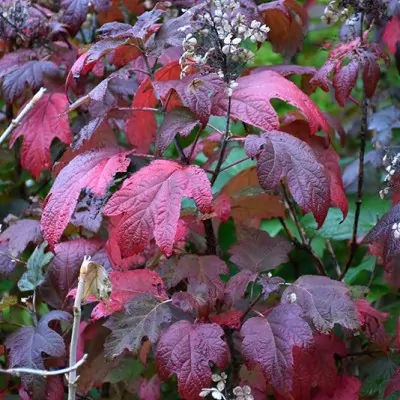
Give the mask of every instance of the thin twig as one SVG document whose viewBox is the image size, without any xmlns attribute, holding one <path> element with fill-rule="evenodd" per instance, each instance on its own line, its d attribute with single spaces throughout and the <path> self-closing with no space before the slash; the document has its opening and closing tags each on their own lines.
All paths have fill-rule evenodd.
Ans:
<svg viewBox="0 0 400 400">
<path fill-rule="evenodd" d="M 249 305 L 247 309 L 240 318 L 241 322 L 243 322 L 246 317 L 257 303 L 261 298 L 262 296 L 262 290 L 253 300 Z"/>
<path fill-rule="evenodd" d="M 192 160 L 192 157 L 194 153 L 196 146 L 201 134 L 202 130 L 202 126 L 200 124 L 200 127 L 199 127 L 194 140 L 191 146 L 190 152 L 187 158 L 188 158 L 189 162 Z"/>
<path fill-rule="evenodd" d="M 77 362 L 73 365 L 63 369 L 57 370 L 40 370 L 25 368 L 0 369 L 0 373 L 18 376 L 23 373 L 44 376 L 48 376 L 61 375 L 75 371 L 87 360 L 88 354 L 84 354 L 84 356 Z"/>
<path fill-rule="evenodd" d="M 14 262 L 23 264 L 27 264 L 25 263 L 27 262 L 20 259 L 14 257 L 4 252 L 0 251 L 0 255 L 8 257 L 8 258 Z"/>
<path fill-rule="evenodd" d="M 13 119 L 11 123 L 8 127 L 0 137 L 0 145 L 3 143 L 16 127 L 20 124 L 23 119 L 34 107 L 40 100 L 46 91 L 47 90 L 43 87 L 42 87 L 25 106 L 18 115 L 17 118 Z"/>
<path fill-rule="evenodd" d="M 77 349 L 79 336 L 79 327 L 81 319 L 81 307 L 82 299 L 84 294 L 85 286 L 85 282 L 89 267 L 90 263 L 90 258 L 85 256 L 80 268 L 80 274 L 78 280 L 78 285 L 75 299 L 73 309 L 73 316 L 74 314 L 73 322 L 69 356 L 69 362 L 71 366 L 76 364 Z M 68 400 L 76 400 L 77 380 L 77 376 L 76 369 L 72 369 L 68 376 Z"/>
<path fill-rule="evenodd" d="M 341 273 L 341 270 L 340 265 L 335 254 L 331 241 L 328 239 L 326 242 L 327 248 L 330 255 L 334 264 L 335 270 L 338 277 L 340 277 Z"/>
<path fill-rule="evenodd" d="M 368 126 L 368 102 L 366 94 L 365 86 L 363 83 L 363 90 L 362 111 L 360 133 L 359 167 L 358 175 L 357 196 L 352 238 L 349 257 L 344 269 L 338 279 L 342 280 L 351 266 L 358 246 L 357 239 L 358 227 L 363 195 L 364 173 L 364 161 L 366 142 L 366 138 Z M 360 35 L 361 47 L 363 43 L 363 32 L 364 12 L 361 12 L 360 31 Z"/>
<path fill-rule="evenodd" d="M 317 255 L 312 248 L 310 239 L 308 238 L 306 233 L 301 225 L 296 212 L 295 207 L 287 190 L 283 182 L 281 184 L 283 190 L 284 202 L 285 209 L 288 211 L 289 215 L 295 224 L 300 236 L 301 240 L 300 242 L 292 236 L 292 242 L 298 247 L 308 252 L 313 259 L 315 263 L 317 270 L 320 275 L 329 276 L 322 261 Z"/>
<path fill-rule="evenodd" d="M 219 172 L 222 172 L 234 166 L 250 159 L 251 158 L 247 156 L 245 157 L 240 159 L 222 168 L 221 168 Z"/>
</svg>

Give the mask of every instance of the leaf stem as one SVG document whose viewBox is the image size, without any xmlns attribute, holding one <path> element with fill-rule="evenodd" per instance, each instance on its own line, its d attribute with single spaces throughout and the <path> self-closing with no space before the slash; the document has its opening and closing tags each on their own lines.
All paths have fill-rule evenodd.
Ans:
<svg viewBox="0 0 400 400">
<path fill-rule="evenodd" d="M 12 120 L 11 124 L 8 127 L 0 137 L 0 146 L 13 131 L 21 122 L 25 117 L 34 107 L 40 100 L 43 96 L 45 94 L 46 90 L 43 86 L 32 98 L 25 106 L 20 112 L 16 118 Z"/>
<path fill-rule="evenodd" d="M 260 291 L 260 292 L 252 301 L 249 305 L 247 309 L 243 314 L 240 319 L 242 323 L 246 317 L 251 311 L 261 298 L 262 296 L 262 291 Z"/>
<path fill-rule="evenodd" d="M 245 157 L 244 157 L 222 168 L 221 168 L 219 172 L 222 172 L 234 166 L 250 159 L 251 158 L 247 156 Z"/>
<path fill-rule="evenodd" d="M 327 248 L 330 255 L 334 264 L 335 270 L 338 277 L 340 277 L 341 273 L 341 270 L 340 265 L 336 256 L 330 240 L 328 239 L 326 242 Z"/>
<path fill-rule="evenodd" d="M 90 262 L 90 257 L 85 256 L 80 268 L 80 274 L 78 280 L 78 285 L 75 299 L 73 309 L 73 316 L 74 314 L 73 322 L 71 339 L 70 346 L 69 361 L 70 367 L 76 364 L 76 359 L 78 342 L 79 328 L 81 317 L 81 305 L 84 292 L 85 288 L 85 281 L 87 274 Z M 77 380 L 77 376 L 76 369 L 72 369 L 68 376 L 68 400 L 76 400 Z"/>
</svg>

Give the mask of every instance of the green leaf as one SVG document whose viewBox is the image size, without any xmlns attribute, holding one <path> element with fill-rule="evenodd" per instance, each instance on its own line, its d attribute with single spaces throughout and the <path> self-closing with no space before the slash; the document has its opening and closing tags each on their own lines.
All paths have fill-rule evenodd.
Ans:
<svg viewBox="0 0 400 400">
<path fill-rule="evenodd" d="M 120 382 L 132 382 L 136 380 L 144 370 L 144 366 L 138 359 L 130 358 L 124 358 L 118 366 L 110 370 L 104 381 L 113 384 Z"/>
<path fill-rule="evenodd" d="M 367 257 L 362 263 L 355 267 L 349 269 L 344 279 L 347 284 L 353 284 L 357 279 L 360 274 L 365 271 L 372 273 L 374 269 L 376 261 L 376 257 Z"/>
<path fill-rule="evenodd" d="M 18 288 L 22 291 L 34 291 L 39 285 L 43 283 L 44 279 L 44 267 L 50 262 L 54 255 L 51 252 L 45 253 L 45 248 L 47 247 L 47 243 L 45 242 L 38 246 L 36 248 L 28 260 L 26 270 L 20 279 L 18 283 Z"/>
<path fill-rule="evenodd" d="M 355 215 L 355 202 L 354 197 L 349 197 L 349 210 L 347 218 L 342 223 L 343 217 L 341 211 L 337 208 L 333 208 L 329 210 L 326 220 L 320 230 L 317 230 L 317 225 L 314 219 L 311 219 L 309 215 L 306 215 L 302 220 L 303 225 L 306 229 L 323 238 L 335 240 L 347 240 L 352 238 L 352 234 Z M 381 200 L 378 196 L 374 197 L 365 197 L 362 203 L 358 227 L 358 235 L 363 236 L 369 232 L 375 225 L 378 218 L 382 217 L 390 208 L 390 202 Z"/>
<path fill-rule="evenodd" d="M 371 397 L 375 400 L 383 400 L 384 398 L 383 394 L 388 383 L 398 365 L 398 361 L 392 360 L 390 357 L 378 359 L 369 364 L 362 366 L 360 372 L 360 378 L 363 383 L 362 390 L 362 395 Z M 398 400 L 398 394 L 393 394 L 393 395 L 386 397 L 385 400 Z"/>
</svg>

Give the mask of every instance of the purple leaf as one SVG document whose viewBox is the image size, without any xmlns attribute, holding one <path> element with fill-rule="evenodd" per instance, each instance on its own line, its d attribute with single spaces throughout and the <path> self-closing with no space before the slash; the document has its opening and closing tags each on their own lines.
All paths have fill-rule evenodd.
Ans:
<svg viewBox="0 0 400 400">
<path fill-rule="evenodd" d="M 286 289 L 282 295 L 281 301 L 285 304 L 296 303 L 302 308 L 307 317 L 318 331 L 325 333 L 331 330 L 337 324 L 347 329 L 354 330 L 360 328 L 360 323 L 355 304 L 351 299 L 349 294 L 349 290 L 345 283 L 330 279 L 329 277 L 308 275 L 310 276 L 302 276 Z"/>
<path fill-rule="evenodd" d="M 243 296 L 246 291 L 248 284 L 255 281 L 258 275 L 259 274 L 248 269 L 243 269 L 243 270 L 231 277 L 227 283 L 225 288 L 224 295 L 224 300 L 227 305 L 230 306 L 234 305 L 236 302 L 243 298 Z"/>
<path fill-rule="evenodd" d="M 294 346 L 304 346 L 312 342 L 312 331 L 310 327 L 301 317 L 302 313 L 302 309 L 298 306 L 294 304 L 287 305 L 279 305 L 273 309 L 266 317 L 256 317 L 248 319 L 243 325 L 241 330 L 242 342 L 242 346 L 241 351 L 246 365 L 250 370 L 260 366 L 262 372 L 265 377 L 277 391 L 288 391 L 292 388 L 293 372 L 293 356 L 292 351 Z"/>
<path fill-rule="evenodd" d="M 262 286 L 262 291 L 264 298 L 264 299 L 268 298 L 270 294 L 275 292 L 279 292 L 282 285 L 285 281 L 283 278 L 263 275 L 258 279 L 258 283 Z"/>
</svg>

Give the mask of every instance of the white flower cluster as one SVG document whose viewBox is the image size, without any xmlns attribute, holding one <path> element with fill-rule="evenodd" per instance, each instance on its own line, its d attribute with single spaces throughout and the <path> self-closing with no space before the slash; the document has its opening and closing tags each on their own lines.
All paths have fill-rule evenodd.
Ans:
<svg viewBox="0 0 400 400">
<path fill-rule="evenodd" d="M 228 83 L 227 93 L 230 97 L 237 84 L 234 71 L 238 70 L 236 66 L 245 64 L 254 56 L 252 52 L 242 46 L 242 42 L 247 39 L 253 42 L 261 42 L 265 41 L 270 28 L 256 20 L 249 22 L 243 14 L 239 11 L 240 3 L 238 0 L 215 0 L 209 4 L 213 7 L 196 16 L 197 20 L 202 24 L 202 28 L 195 32 L 187 34 L 182 44 L 185 51 L 179 61 L 182 68 L 182 77 L 194 66 L 197 67 L 203 66 L 207 70 L 216 73 Z"/>
<path fill-rule="evenodd" d="M 392 227 L 393 233 L 395 239 L 399 239 L 400 237 L 400 223 L 394 223 Z"/>
<path fill-rule="evenodd" d="M 249 386 L 245 385 L 242 387 L 238 386 L 233 389 L 233 393 L 236 397 L 235 396 L 235 400 L 254 400 L 254 396 L 251 393 L 251 389 Z"/>
<path fill-rule="evenodd" d="M 225 389 L 226 386 L 227 374 L 223 372 L 219 375 L 220 374 L 213 374 L 212 376 L 212 380 L 215 384 L 216 382 L 216 387 L 203 389 L 200 393 L 200 397 L 205 397 L 209 395 L 211 395 L 213 399 L 220 400 L 227 400 L 223 393 Z"/>
<path fill-rule="evenodd" d="M 322 21 L 328 24 L 335 23 L 339 21 L 340 20 L 346 20 L 349 14 L 349 9 L 344 7 L 341 11 L 339 8 L 338 0 L 331 0 L 327 6 L 324 11 L 324 14 L 321 18 Z"/>
<path fill-rule="evenodd" d="M 387 174 L 384 181 L 389 183 L 390 186 L 392 179 L 392 178 L 396 172 L 397 168 L 399 167 L 400 161 L 400 153 L 399 153 L 395 155 L 391 161 L 391 162 L 386 168 Z M 379 194 L 382 200 L 389 192 L 389 187 L 386 187 L 380 191 Z M 386 154 L 383 158 L 383 163 L 387 163 L 387 156 Z"/>
</svg>

